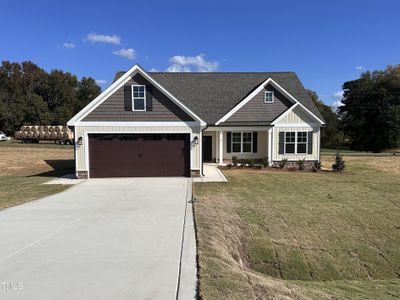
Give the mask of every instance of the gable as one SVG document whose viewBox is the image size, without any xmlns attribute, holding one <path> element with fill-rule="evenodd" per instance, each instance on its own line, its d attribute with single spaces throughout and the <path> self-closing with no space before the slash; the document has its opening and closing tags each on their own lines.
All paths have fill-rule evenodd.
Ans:
<svg viewBox="0 0 400 300">
<path fill-rule="evenodd" d="M 293 125 L 297 125 L 306 124 L 310 126 L 312 126 L 316 124 L 316 120 L 306 111 L 301 107 L 300 106 L 296 106 L 289 112 L 276 122 L 276 125 L 286 125 L 288 124 Z"/>
<path fill-rule="evenodd" d="M 99 105 L 86 116 L 82 121 L 153 121 L 193 121 L 193 118 L 184 111 L 169 98 L 139 73 L 135 72 L 127 82 L 110 95 Z M 133 85 L 134 84 L 152 86 L 151 91 L 153 102 L 153 107 L 152 111 L 126 111 L 124 107 L 124 87 Z"/>
<path fill-rule="evenodd" d="M 286 97 L 271 84 L 267 84 L 264 88 L 250 99 L 250 100 L 225 121 L 221 125 L 239 122 L 271 122 L 293 105 L 294 103 Z M 271 103 L 265 103 L 264 101 L 265 91 L 274 91 L 274 101 Z"/>
</svg>

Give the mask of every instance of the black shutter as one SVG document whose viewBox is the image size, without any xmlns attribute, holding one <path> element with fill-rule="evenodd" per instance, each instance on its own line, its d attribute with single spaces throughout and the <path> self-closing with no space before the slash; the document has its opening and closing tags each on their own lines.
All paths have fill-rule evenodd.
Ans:
<svg viewBox="0 0 400 300">
<path fill-rule="evenodd" d="M 313 132 L 311 131 L 312 132 L 308 132 L 308 154 L 312 154 L 313 142 Z"/>
<path fill-rule="evenodd" d="M 146 111 L 152 111 L 153 109 L 153 86 L 149 85 L 147 85 L 146 88 Z"/>
<path fill-rule="evenodd" d="M 231 132 L 227 132 L 227 153 L 231 153 Z"/>
<path fill-rule="evenodd" d="M 253 153 L 257 153 L 258 151 L 258 132 L 253 132 Z"/>
<path fill-rule="evenodd" d="M 284 145 L 285 133 L 283 132 L 279 132 L 279 149 L 278 153 L 280 154 L 284 154 Z"/>
<path fill-rule="evenodd" d="M 132 111 L 132 90 L 131 86 L 124 86 L 124 107 L 125 111 Z"/>
</svg>

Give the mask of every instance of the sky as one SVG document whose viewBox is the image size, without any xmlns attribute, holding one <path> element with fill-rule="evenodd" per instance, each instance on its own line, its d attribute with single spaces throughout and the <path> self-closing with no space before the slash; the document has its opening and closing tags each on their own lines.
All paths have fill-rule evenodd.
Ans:
<svg viewBox="0 0 400 300">
<path fill-rule="evenodd" d="M 141 1 L 14 1 L 5 0 L 0 3 L 0 60 L 21 62 L 29 59 L 46 70 L 61 69 L 75 74 L 80 78 L 84 76 L 93 77 L 103 89 L 110 85 L 116 72 L 120 70 L 127 70 L 137 62 L 148 71 L 218 71 L 222 72 L 283 71 L 293 71 L 297 73 L 305 87 L 316 91 L 326 104 L 331 105 L 340 99 L 342 83 L 358 78 L 363 71 L 383 69 L 389 64 L 400 64 L 400 1 L 382 0 L 288 1 L 217 1 L 155 1 L 151 0 Z"/>
</svg>

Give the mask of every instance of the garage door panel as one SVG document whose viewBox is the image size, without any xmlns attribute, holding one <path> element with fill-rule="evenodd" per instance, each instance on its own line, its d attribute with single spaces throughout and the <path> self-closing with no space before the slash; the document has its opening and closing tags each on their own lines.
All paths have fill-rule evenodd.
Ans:
<svg viewBox="0 0 400 300">
<path fill-rule="evenodd" d="M 179 176 L 189 176 L 190 171 L 189 134 L 176 135 L 162 134 L 145 134 L 133 135 L 89 135 L 90 177 L 112 177 Z"/>
</svg>

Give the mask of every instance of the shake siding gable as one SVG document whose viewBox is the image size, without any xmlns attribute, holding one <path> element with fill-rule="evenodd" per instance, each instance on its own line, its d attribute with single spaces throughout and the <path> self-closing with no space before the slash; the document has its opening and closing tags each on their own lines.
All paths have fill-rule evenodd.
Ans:
<svg viewBox="0 0 400 300">
<path fill-rule="evenodd" d="M 194 121 L 192 117 L 185 112 L 160 91 L 153 86 L 144 78 L 140 74 L 136 74 L 122 87 L 115 92 L 107 99 L 82 120 L 85 121 L 105 121 L 109 122 L 114 121 L 165 121 Z M 126 99 L 124 99 L 124 89 L 135 84 L 142 85 L 146 85 L 147 97 L 149 97 L 151 92 L 151 107 L 150 103 L 146 103 L 147 107 L 147 111 L 134 111 L 126 110 Z"/>
<path fill-rule="evenodd" d="M 293 102 L 289 100 L 281 93 L 275 88 L 269 84 L 256 95 L 247 103 L 223 123 L 220 124 L 223 125 L 224 123 L 237 122 L 259 122 L 272 121 L 287 110 L 287 109 L 293 105 Z M 265 95 L 265 91 L 274 91 L 274 99 L 273 103 L 264 103 Z"/>
</svg>

